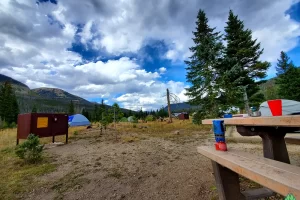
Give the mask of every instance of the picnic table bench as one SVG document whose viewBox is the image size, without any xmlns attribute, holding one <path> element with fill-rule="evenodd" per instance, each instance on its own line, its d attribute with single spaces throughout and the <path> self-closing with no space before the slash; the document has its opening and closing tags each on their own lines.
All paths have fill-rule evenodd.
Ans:
<svg viewBox="0 0 300 200">
<path fill-rule="evenodd" d="M 284 138 L 287 133 L 298 131 L 300 128 L 300 116 L 294 116 L 258 117 L 234 118 L 224 118 L 224 125 L 229 125 L 236 126 L 238 133 L 244 136 L 260 136 L 262 139 L 264 158 L 262 157 L 255 156 L 251 154 L 230 149 L 230 145 L 227 152 L 220 151 L 216 151 L 214 147 L 198 147 L 198 152 L 211 159 L 220 199 L 232 200 L 237 199 L 254 199 L 271 196 L 274 191 L 285 196 L 291 193 L 298 199 L 300 199 L 300 167 L 290 165 L 290 162 Z M 250 191 L 240 192 L 238 174 L 250 179 L 270 189 L 263 188 Z M 207 119 L 202 121 L 202 124 L 213 124 L 213 119 Z"/>
</svg>

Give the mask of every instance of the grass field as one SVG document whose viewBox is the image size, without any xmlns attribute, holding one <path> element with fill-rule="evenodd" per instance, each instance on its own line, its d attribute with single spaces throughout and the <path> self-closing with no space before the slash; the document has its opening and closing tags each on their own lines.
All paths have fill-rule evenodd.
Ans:
<svg viewBox="0 0 300 200">
<path fill-rule="evenodd" d="M 0 131 L 0 178 L 0 199 L 16 199 L 16 195 L 31 190 L 35 186 L 44 183 L 35 181 L 35 177 L 51 172 L 55 170 L 57 166 L 51 163 L 51 159 L 45 154 L 42 162 L 35 164 L 26 164 L 15 155 L 14 150 L 16 145 L 16 141 L 17 129 L 15 128 L 13 129 L 6 129 Z M 69 130 L 69 136 L 71 139 L 76 131 L 85 130 L 85 127 L 71 127 Z M 41 138 L 41 143 L 46 144 L 52 142 L 52 138 Z M 60 142 L 65 142 L 65 136 L 59 136 L 55 138 L 57 142 L 62 141 Z M 20 143 L 24 142 L 26 140 L 21 140 Z"/>
</svg>

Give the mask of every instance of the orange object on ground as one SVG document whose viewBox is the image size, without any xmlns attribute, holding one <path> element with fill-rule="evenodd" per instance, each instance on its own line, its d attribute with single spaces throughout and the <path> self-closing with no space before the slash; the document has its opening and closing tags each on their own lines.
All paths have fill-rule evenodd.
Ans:
<svg viewBox="0 0 300 200">
<path fill-rule="evenodd" d="M 270 109 L 273 116 L 282 116 L 282 101 L 280 100 L 269 100 L 268 102 L 267 100 Z"/>
</svg>

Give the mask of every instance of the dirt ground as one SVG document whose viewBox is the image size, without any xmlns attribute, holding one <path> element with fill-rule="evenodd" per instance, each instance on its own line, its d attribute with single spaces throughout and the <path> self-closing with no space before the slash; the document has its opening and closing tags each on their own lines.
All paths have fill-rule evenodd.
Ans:
<svg viewBox="0 0 300 200">
<path fill-rule="evenodd" d="M 23 199 L 34 199 L 38 200 L 57 199 L 128 199 L 132 200 L 151 199 L 218 199 L 210 160 L 196 152 L 196 147 L 203 144 L 212 145 L 213 141 L 207 133 L 200 132 L 187 136 L 170 137 L 171 138 L 153 137 L 148 134 L 137 134 L 119 133 L 116 139 L 114 130 L 109 130 L 101 136 L 99 136 L 99 130 L 92 129 L 80 133 L 70 140 L 70 144 L 53 147 L 49 145 L 46 151 L 53 161 L 58 166 L 56 171 L 38 178 L 36 180 L 41 186 L 19 197 Z M 262 144 L 228 143 L 229 148 L 234 148 L 255 153 L 262 155 Z M 293 164 L 300 166 L 299 146 L 288 145 L 290 156 Z M 246 187 L 257 187 L 257 185 L 247 184 L 242 184 L 242 190 Z"/>
</svg>

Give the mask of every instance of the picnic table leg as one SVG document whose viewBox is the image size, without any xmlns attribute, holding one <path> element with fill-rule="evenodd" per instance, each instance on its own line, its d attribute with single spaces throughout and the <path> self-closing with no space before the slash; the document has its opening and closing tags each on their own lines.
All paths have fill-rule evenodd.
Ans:
<svg viewBox="0 0 300 200">
<path fill-rule="evenodd" d="M 241 126 L 237 126 L 237 131 L 243 136 L 260 136 L 262 139 L 263 145 L 263 149 L 264 157 L 267 158 L 290 164 L 289 156 L 288 153 L 284 137 L 285 137 L 286 133 L 291 132 L 292 132 L 299 129 L 298 128 L 280 127 L 277 128 L 273 127 L 261 127 Z"/>
<path fill-rule="evenodd" d="M 223 166 L 212 160 L 212 164 L 218 192 L 219 198 L 221 200 L 240 200 L 245 199 L 243 195 L 242 195 L 240 191 L 239 178 L 238 174 Z"/>
<path fill-rule="evenodd" d="M 263 133 L 265 134 L 260 134 L 261 139 L 262 137 L 263 145 L 263 149 L 264 157 L 267 158 L 290 164 L 290 162 L 288 153 L 284 137 L 285 137 L 286 133 L 279 133 L 275 134 L 267 133 Z"/>
</svg>

